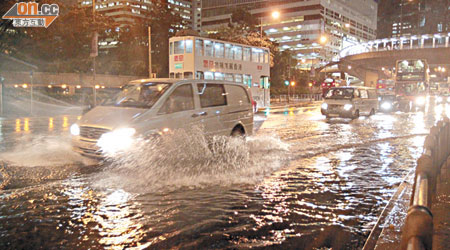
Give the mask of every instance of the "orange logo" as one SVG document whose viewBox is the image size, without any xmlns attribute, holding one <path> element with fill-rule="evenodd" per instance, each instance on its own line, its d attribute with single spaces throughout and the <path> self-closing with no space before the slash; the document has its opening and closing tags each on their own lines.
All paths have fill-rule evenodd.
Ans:
<svg viewBox="0 0 450 250">
<path fill-rule="evenodd" d="M 35 2 L 19 2 L 12 6 L 10 10 L 3 16 L 3 19 L 8 19 L 13 20 L 13 27 L 43 27 L 47 28 L 59 15 L 59 6 L 56 4 L 42 4 L 39 10 L 39 4 Z"/>
</svg>

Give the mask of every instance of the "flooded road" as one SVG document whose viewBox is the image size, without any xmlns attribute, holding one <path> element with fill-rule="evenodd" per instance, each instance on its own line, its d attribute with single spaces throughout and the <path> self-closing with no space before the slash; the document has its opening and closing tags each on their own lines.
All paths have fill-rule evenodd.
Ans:
<svg viewBox="0 0 450 250">
<path fill-rule="evenodd" d="M 0 249 L 62 248 L 73 249 L 120 249 L 124 248 L 145 249 L 239 249 L 258 248 L 281 249 L 360 249 L 382 210 L 406 175 L 413 169 L 416 160 L 420 156 L 425 135 L 447 107 L 442 105 L 423 113 L 378 114 L 353 120 L 339 119 L 326 120 L 320 113 L 318 104 L 304 107 L 270 109 L 255 117 L 257 132 L 245 142 L 230 138 L 220 138 L 212 149 L 200 134 L 182 133 L 164 140 L 163 146 L 157 148 L 150 141 L 145 141 L 125 155 L 119 155 L 109 162 L 99 164 L 71 153 L 68 128 L 78 117 L 33 118 L 1 121 L 1 148 L 0 159 L 5 162 L 0 168 Z"/>
</svg>

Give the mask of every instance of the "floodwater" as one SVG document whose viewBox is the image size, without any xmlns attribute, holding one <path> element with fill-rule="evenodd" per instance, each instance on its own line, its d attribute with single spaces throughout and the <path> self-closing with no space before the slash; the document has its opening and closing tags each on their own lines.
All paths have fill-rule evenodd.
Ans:
<svg viewBox="0 0 450 250">
<path fill-rule="evenodd" d="M 69 116 L 11 119 L 1 120 L 0 170 L 0 249 L 124 249 L 252 249 L 361 249 L 382 210 L 406 175 L 413 169 L 416 160 L 420 156 L 425 136 L 447 106 L 436 106 L 424 113 L 406 113 L 380 114 L 355 120 L 337 119 L 327 120 L 321 115 L 318 104 L 304 107 L 270 109 L 255 117 L 257 132 L 245 141 L 231 138 L 216 138 L 214 143 L 208 143 L 199 132 L 178 131 L 175 136 L 168 136 L 156 147 L 152 141 L 141 141 L 126 154 L 118 155 L 102 163 L 79 157 L 71 151 L 68 128 L 78 117 Z"/>
</svg>

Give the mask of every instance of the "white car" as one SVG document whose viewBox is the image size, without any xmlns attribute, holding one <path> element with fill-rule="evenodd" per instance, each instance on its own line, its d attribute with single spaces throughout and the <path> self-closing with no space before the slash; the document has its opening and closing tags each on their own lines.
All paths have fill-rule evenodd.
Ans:
<svg viewBox="0 0 450 250">
<path fill-rule="evenodd" d="M 348 87 L 336 87 L 332 88 L 325 94 L 324 101 L 321 106 L 321 113 L 328 118 L 332 117 L 355 118 L 359 117 L 361 115 L 373 115 L 378 109 L 378 98 L 377 94 L 376 89 L 367 87 L 352 86 Z"/>
<path fill-rule="evenodd" d="M 253 115 L 251 94 L 245 85 L 223 81 L 205 80 L 155 79 L 144 79 L 131 82 L 122 89 L 118 96 L 107 102 L 94 108 L 82 116 L 80 120 L 71 127 L 73 149 L 83 155 L 94 157 L 102 157 L 102 152 L 111 149 L 117 151 L 126 149 L 138 136 L 146 137 L 164 134 L 168 131 L 179 129 L 186 129 L 196 125 L 201 125 L 206 135 L 240 136 L 251 135 L 253 130 Z"/>
</svg>

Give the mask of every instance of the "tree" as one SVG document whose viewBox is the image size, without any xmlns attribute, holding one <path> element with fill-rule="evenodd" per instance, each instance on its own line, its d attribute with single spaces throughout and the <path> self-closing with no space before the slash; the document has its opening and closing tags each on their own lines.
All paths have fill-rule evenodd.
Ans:
<svg viewBox="0 0 450 250">
<path fill-rule="evenodd" d="M 60 16 L 47 28 L 15 28 L 9 23 L 4 24 L 8 32 L 4 33 L 2 39 L 4 48 L 2 52 L 31 63 L 38 65 L 40 71 L 55 72 L 89 72 L 91 67 L 91 60 L 89 56 L 91 48 L 91 41 L 93 32 L 98 32 L 101 39 L 104 39 L 116 37 L 116 33 L 110 29 L 118 25 L 111 18 L 101 15 L 96 15 L 95 22 L 90 8 L 74 8 L 63 3 L 58 3 L 60 10 Z M 51 1 L 44 0 L 39 3 L 51 3 Z"/>
<path fill-rule="evenodd" d="M 287 90 L 284 84 L 284 80 L 298 79 L 302 79 L 302 82 L 305 82 L 303 75 L 298 71 L 295 68 L 297 61 L 293 56 L 292 52 L 290 50 L 279 52 L 279 44 L 270 40 L 270 39 L 265 33 L 261 35 L 259 29 L 255 26 L 258 25 L 257 18 L 253 17 L 246 9 L 235 9 L 231 15 L 231 22 L 226 26 L 222 26 L 217 33 L 209 35 L 212 38 L 255 46 L 265 47 L 270 49 L 271 67 L 271 89 L 275 92 L 281 91 L 283 92 Z"/>
</svg>

